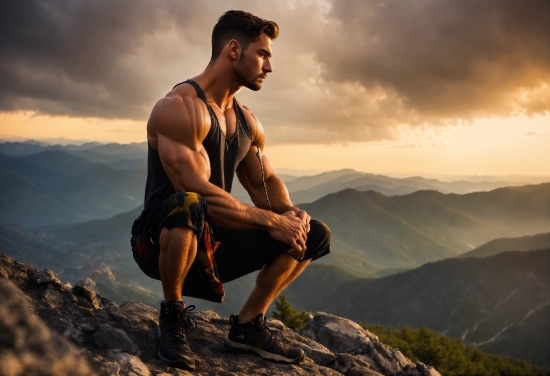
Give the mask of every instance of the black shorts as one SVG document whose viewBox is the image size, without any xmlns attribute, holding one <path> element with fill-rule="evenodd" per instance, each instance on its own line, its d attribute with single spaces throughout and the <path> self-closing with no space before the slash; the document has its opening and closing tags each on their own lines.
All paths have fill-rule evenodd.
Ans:
<svg viewBox="0 0 550 376">
<path fill-rule="evenodd" d="M 186 192 L 178 192 L 162 202 L 155 203 L 143 211 L 132 227 L 132 246 L 134 258 L 141 270 L 149 277 L 160 280 L 158 263 L 159 257 L 159 238 L 161 229 L 185 226 L 192 228 L 197 235 L 199 245 L 196 259 L 185 280 L 183 295 L 219 302 L 223 301 L 223 284 L 258 270 L 272 262 L 277 255 L 287 252 L 290 247 L 286 244 L 272 238 L 266 230 L 260 229 L 236 230 L 227 229 L 205 221 L 207 202 L 196 193 Z M 306 243 L 307 249 L 302 260 L 314 260 L 329 253 L 331 236 L 329 228 L 320 221 L 311 220 Z"/>
</svg>

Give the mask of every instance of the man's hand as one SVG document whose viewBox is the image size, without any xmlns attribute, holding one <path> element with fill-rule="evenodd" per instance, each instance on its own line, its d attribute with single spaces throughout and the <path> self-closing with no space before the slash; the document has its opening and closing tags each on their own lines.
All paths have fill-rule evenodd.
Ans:
<svg viewBox="0 0 550 376">
<path fill-rule="evenodd" d="M 310 222 L 311 218 L 309 214 L 304 210 L 298 209 L 292 211 L 302 220 L 306 227 L 306 233 L 309 233 L 310 229 Z"/>
<path fill-rule="evenodd" d="M 292 247 L 288 252 L 295 258 L 300 257 L 305 252 L 306 248 L 307 231 L 309 230 L 309 223 L 306 224 L 306 221 L 301 219 L 295 211 L 289 211 L 279 215 L 279 220 L 275 228 L 269 230 L 270 235 L 275 239 L 287 244 Z"/>
</svg>

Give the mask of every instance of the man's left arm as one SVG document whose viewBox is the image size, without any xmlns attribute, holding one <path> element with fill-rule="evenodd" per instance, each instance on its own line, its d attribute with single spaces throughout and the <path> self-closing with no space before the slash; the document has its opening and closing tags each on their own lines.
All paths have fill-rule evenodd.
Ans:
<svg viewBox="0 0 550 376">
<path fill-rule="evenodd" d="M 255 123 L 253 129 L 253 139 L 252 144 L 247 154 L 236 170 L 239 180 L 250 196 L 252 201 L 256 207 L 269 210 L 269 203 L 273 212 L 280 214 L 287 212 L 294 212 L 306 225 L 306 231 L 309 232 L 309 227 L 310 217 L 307 212 L 296 207 L 292 202 L 285 184 L 276 174 L 271 166 L 267 157 L 263 153 L 265 142 L 265 135 L 262 126 L 258 119 L 254 117 Z M 267 196 L 269 200 L 268 205 Z"/>
</svg>

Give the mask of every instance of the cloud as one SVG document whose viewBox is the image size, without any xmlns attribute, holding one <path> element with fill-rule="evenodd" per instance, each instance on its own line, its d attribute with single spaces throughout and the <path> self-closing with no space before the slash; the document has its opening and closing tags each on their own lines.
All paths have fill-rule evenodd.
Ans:
<svg viewBox="0 0 550 376">
<path fill-rule="evenodd" d="M 78 117 L 126 118 L 145 122 L 154 103 L 176 83 L 201 72 L 209 61 L 211 29 L 218 17 L 229 8 L 247 10 L 262 17 L 278 21 L 282 34 L 274 44 L 273 71 L 260 92 L 243 91 L 237 95 L 262 121 L 271 143 L 328 143 L 399 139 L 400 126 L 446 126 L 485 117 L 540 114 L 550 112 L 550 34 L 546 25 L 550 15 L 550 3 L 546 1 L 487 0 L 482 2 L 470 0 L 367 1 L 345 0 L 331 2 L 310 0 L 272 2 L 232 1 L 164 0 L 77 1 L 69 0 L 42 1 L 20 0 L 0 4 L 0 111 L 30 110 L 53 115 L 65 114 Z"/>
<path fill-rule="evenodd" d="M 184 8 L 174 1 L 153 2 L 149 1 L 74 1 L 66 0 L 46 2 L 29 0 L 3 2 L 0 7 L 1 27 L 0 52 L 2 56 L 0 67 L 0 78 L 3 84 L 0 93 L 0 109 L 5 110 L 36 110 L 49 114 L 67 114 L 77 116 L 90 116 L 132 118 L 146 119 L 154 99 L 160 95 L 158 85 L 164 75 L 162 69 L 174 63 L 174 50 L 184 49 L 200 43 L 195 31 L 205 22 L 215 22 L 215 17 L 209 17 L 208 8 L 202 6 L 199 1 L 186 1 Z M 202 42 L 208 43 L 209 36 L 205 35 Z M 166 86 L 162 95 L 170 88 Z"/>
</svg>

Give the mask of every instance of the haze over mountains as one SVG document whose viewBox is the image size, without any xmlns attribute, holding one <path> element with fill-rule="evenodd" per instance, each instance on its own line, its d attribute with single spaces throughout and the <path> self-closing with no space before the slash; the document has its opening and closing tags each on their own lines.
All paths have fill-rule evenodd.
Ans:
<svg viewBox="0 0 550 376">
<path fill-rule="evenodd" d="M 0 180 L 6 182 L 0 186 L 0 223 L 7 223 L 29 227 L 38 227 L 47 225 L 77 223 L 92 219 L 104 219 L 142 205 L 146 171 L 146 153 L 147 147 L 145 143 L 128 145 L 89 143 L 81 145 L 50 145 L 42 143 L 7 142 L 0 144 Z M 550 177 L 505 177 L 509 180 L 495 180 L 471 177 L 471 181 L 446 182 L 418 177 L 400 179 L 349 170 L 339 170 L 312 176 L 297 177 L 289 175 L 280 175 L 287 185 L 294 203 L 310 203 L 327 194 L 350 188 L 361 191 L 374 190 L 389 196 L 406 194 L 425 189 L 434 190 L 444 193 L 462 193 L 491 190 L 498 187 L 524 185 L 526 180 L 536 183 L 550 181 Z M 248 196 L 240 184 L 235 182 L 233 193 L 237 198 L 250 203 Z"/>
<path fill-rule="evenodd" d="M 534 185 L 524 185 L 526 177 L 511 177 L 507 180 L 473 177 L 469 181 L 447 182 L 419 177 L 399 179 L 347 170 L 339 170 L 311 176 L 282 175 L 294 200 L 314 217 L 328 224 L 333 234 L 332 253 L 313 264 L 287 292 L 290 301 L 299 309 L 327 311 L 371 324 L 425 326 L 501 354 L 514 354 L 542 365 L 550 365 L 545 359 L 518 350 L 526 334 L 537 339 L 537 330 L 546 329 L 548 283 L 541 271 L 547 261 L 543 253 L 527 252 L 523 255 L 505 256 L 494 254 L 509 250 L 527 251 L 550 248 L 550 178 L 531 178 Z M 146 144 L 123 145 L 90 143 L 78 146 L 17 143 L 0 143 L 0 252 L 37 267 L 55 269 L 65 281 L 87 283 L 102 294 L 118 302 L 129 299 L 139 300 L 155 306 L 162 297 L 159 282 L 146 278 L 133 261 L 129 244 L 130 226 L 141 210 L 146 172 Z M 213 309 L 226 316 L 238 310 L 254 283 L 254 274 L 226 285 L 227 299 L 223 305 L 190 300 L 201 309 Z M 550 345 L 539 337 L 537 349 L 549 349 Z M 384 317 L 369 316 L 369 307 L 375 307 Z M 247 194 L 237 185 L 233 193 L 238 197 Z M 459 256 L 491 257 L 484 259 L 453 259 Z"/>
</svg>

